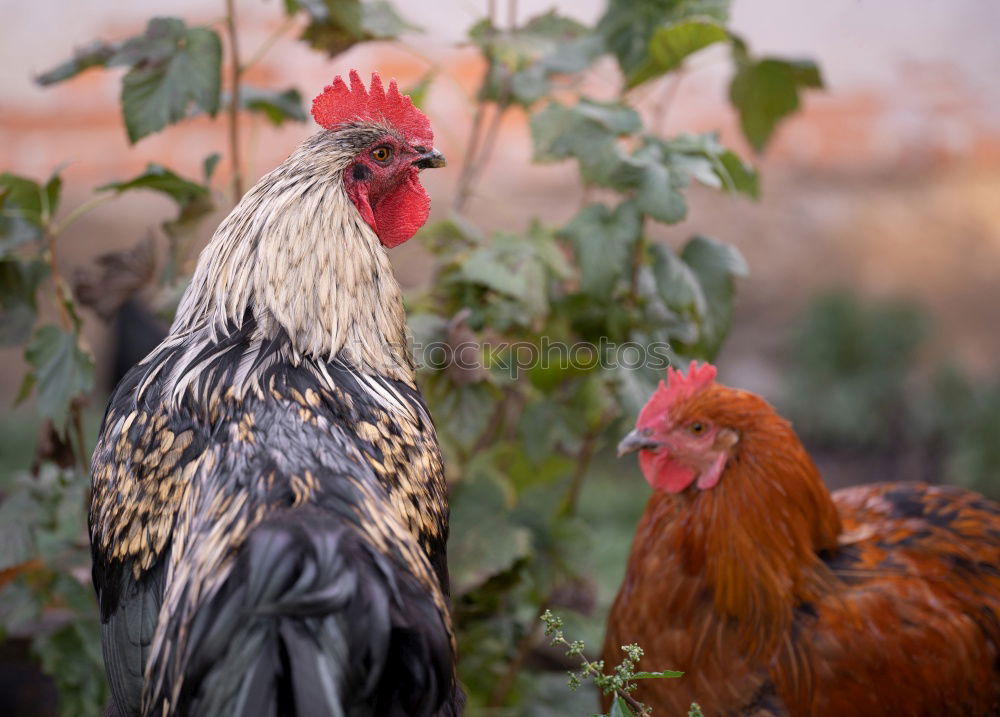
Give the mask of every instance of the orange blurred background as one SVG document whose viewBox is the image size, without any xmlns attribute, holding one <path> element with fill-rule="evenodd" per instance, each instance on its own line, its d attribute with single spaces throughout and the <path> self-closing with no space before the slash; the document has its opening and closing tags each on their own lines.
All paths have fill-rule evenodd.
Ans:
<svg viewBox="0 0 1000 717">
<path fill-rule="evenodd" d="M 742 284 L 732 336 L 720 360 L 730 382 L 768 393 L 780 379 L 774 357 L 787 340 L 788 322 L 817 290 L 840 284 L 870 296 L 912 295 L 929 309 L 937 327 L 934 360 L 950 354 L 977 372 L 1000 370 L 1000 82 L 999 3 L 976 0 L 822 0 L 734 0 L 732 23 L 757 53 L 812 57 L 821 64 L 828 90 L 807 94 L 802 112 L 783 124 L 760 162 L 764 192 L 758 204 L 693 187 L 688 221 L 656 231 L 675 243 L 696 232 L 712 234 L 741 248 L 753 272 Z M 225 118 L 195 118 L 129 147 L 118 109 L 120 71 L 93 70 L 58 86 L 41 89 L 31 80 L 93 39 L 118 40 L 140 32 L 152 15 L 177 15 L 191 24 L 218 22 L 224 11 L 222 2 L 112 0 L 20 2 L 0 2 L 0 170 L 43 178 L 65 162 L 63 213 L 85 200 L 95 186 L 137 175 L 149 161 L 159 162 L 185 176 L 200 176 L 203 157 L 225 146 Z M 307 101 L 335 75 L 352 67 L 398 78 L 401 88 L 413 85 L 431 68 L 437 72 L 425 105 L 450 168 L 425 177 L 437 217 L 447 216 L 460 167 L 482 66 L 476 49 L 460 44 L 467 29 L 483 15 L 485 2 L 396 0 L 399 14 L 424 29 L 396 43 L 370 43 L 330 60 L 295 40 L 294 26 L 251 71 L 248 83 L 271 89 L 299 88 Z M 495 154 L 467 211 L 486 228 L 519 228 L 533 216 L 561 222 L 578 210 L 582 196 L 573 165 L 533 166 L 525 115 L 517 109 L 507 114 Z M 676 87 L 670 79 L 639 90 L 639 106 L 664 133 L 720 129 L 724 141 L 750 157 L 725 96 L 730 64 L 722 51 L 709 50 L 694 57 Z M 140 191 L 101 206 L 65 233 L 59 260 L 66 276 L 107 250 L 131 246 L 176 212 L 169 199 Z M 242 129 L 249 174 L 253 179 L 279 163 L 315 126 L 291 123 L 277 129 L 259 117 L 245 117 Z M 238 0 L 243 56 L 251 55 L 285 19 L 280 0 Z M 553 7 L 589 23 L 600 15 L 604 3 L 522 0 L 517 6 L 520 21 Z M 416 241 L 392 254 L 403 284 L 411 286 L 427 280 L 428 259 Z M 22 373 L 18 350 L 0 351 L 0 403 L 8 406 Z M 589 74 L 587 92 L 611 98 L 620 82 L 613 64 L 603 62 Z M 88 315 L 88 337 L 102 366 L 103 327 Z M 222 192 L 228 175 L 224 158 L 213 184 Z M 203 242 L 218 222 L 205 222 Z"/>
</svg>

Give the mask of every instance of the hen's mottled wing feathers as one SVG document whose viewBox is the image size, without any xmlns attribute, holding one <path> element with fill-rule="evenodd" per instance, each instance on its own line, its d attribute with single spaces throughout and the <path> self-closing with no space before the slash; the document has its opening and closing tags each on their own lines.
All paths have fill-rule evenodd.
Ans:
<svg viewBox="0 0 1000 717">
<path fill-rule="evenodd" d="M 797 611 L 798 640 L 809 636 L 801 648 L 811 669 L 812 692 L 808 703 L 793 711 L 815 711 L 825 714 L 985 714 L 1000 707 L 1000 664 L 1000 507 L 975 494 L 953 487 L 895 483 L 855 487 L 833 494 L 845 526 L 841 548 L 827 557 L 827 563 L 841 579 L 845 587 Z M 789 693 L 796 692 L 788 667 L 778 669 L 778 680 Z M 894 689 L 873 691 L 871 687 L 889 681 Z"/>
</svg>

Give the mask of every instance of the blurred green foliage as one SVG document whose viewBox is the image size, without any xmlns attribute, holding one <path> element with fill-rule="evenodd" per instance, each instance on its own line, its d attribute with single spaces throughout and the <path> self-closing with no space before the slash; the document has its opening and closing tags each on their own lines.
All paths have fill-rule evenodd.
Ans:
<svg viewBox="0 0 1000 717">
<path fill-rule="evenodd" d="M 571 695 L 563 678 L 526 668 L 544 657 L 540 615 L 557 608 L 574 634 L 600 644 L 604 610 L 621 577 L 621 561 L 641 506 L 642 493 L 621 488 L 618 465 L 597 471 L 594 461 L 644 403 L 669 360 L 714 357 L 728 332 L 737 278 L 748 272 L 737 249 L 711 237 L 693 236 L 673 247 L 649 239 L 652 224 L 676 224 L 688 216 L 685 193 L 693 183 L 756 199 L 760 181 L 754 168 L 711 133 L 661 136 L 637 108 L 644 88 L 657 81 L 677 82 L 688 58 L 711 45 L 727 49 L 733 68 L 730 96 L 750 145 L 761 149 L 779 122 L 798 106 L 800 90 L 821 85 L 817 68 L 807 61 L 756 57 L 728 25 L 729 0 L 612 0 L 593 27 L 551 11 L 507 26 L 491 15 L 470 28 L 469 38 L 486 60 L 452 218 L 425 229 L 420 237 L 435 259 L 431 288 L 408 297 L 414 343 L 475 360 L 428 362 L 419 378 L 436 419 L 453 484 L 451 557 L 455 618 L 471 712 L 511 715 L 588 714 L 596 702 L 586 686 Z M 30 635 L 35 654 L 60 687 L 62 713 L 96 716 L 106 700 L 82 515 L 91 446 L 83 409 L 94 382 L 94 361 L 82 338 L 78 298 L 58 271 L 56 256 L 64 229 L 97 205 L 140 191 L 156 191 L 177 203 L 177 216 L 160 227 L 170 250 L 159 280 L 168 306 L 185 283 L 181 273 L 199 223 L 225 198 L 211 184 L 223 148 L 205 158 L 203 176 L 194 179 L 153 163 L 140 176 L 96 187 L 94 199 L 61 213 L 59 173 L 42 182 L 9 174 L 0 175 L 0 342 L 23 347 L 29 369 L 20 398 L 34 396 L 44 424 L 31 471 L 5 481 L 0 562 L 3 631 Z M 242 74 L 289 30 L 303 26 L 302 41 L 333 56 L 356 44 L 416 30 L 382 0 L 284 0 L 285 23 L 245 62 L 232 58 L 232 75 L 222 76 L 222 37 L 238 26 L 231 1 L 222 22 L 192 26 L 178 18 L 153 18 L 140 35 L 117 42 L 96 41 L 36 80 L 50 86 L 96 68 L 125 68 L 120 92 L 123 124 L 132 144 L 198 114 L 229 115 L 229 151 L 237 151 L 240 116 L 251 112 L 274 124 L 307 119 L 298 89 L 244 87 Z M 575 162 L 584 199 L 576 215 L 562 226 L 547 226 L 526 216 L 524 225 L 488 236 L 466 216 L 465 207 L 495 146 L 501 116 L 515 106 L 529 113 L 536 162 Z M 580 94 L 584 73 L 601 56 L 610 56 L 622 72 L 621 86 L 610 101 Z M 117 259 L 118 275 L 152 276 L 152 267 L 134 266 L 141 254 Z M 242 187 L 239 154 L 229 156 L 234 194 Z M 621 347 L 650 352 L 644 361 L 626 361 Z M 631 714 L 635 706 L 616 698 L 612 714 Z M 434 76 L 433 67 L 416 89 L 421 100 Z M 552 348 L 582 352 L 538 360 Z M 592 670 L 587 677 L 619 689 Z M 631 675 L 640 666 L 619 665 Z"/>
<path fill-rule="evenodd" d="M 921 467 L 920 473 L 858 476 L 858 480 L 934 480 L 961 485 L 1000 499 L 1000 445 L 996 440 L 1000 426 L 1000 380 L 976 378 L 952 361 L 936 366 L 924 355 L 933 332 L 930 318 L 920 305 L 907 299 L 870 300 L 844 288 L 819 295 L 801 316 L 789 351 L 786 389 L 781 406 L 802 436 L 815 445 L 848 452 L 882 452 L 894 456 L 897 465 Z"/>
</svg>

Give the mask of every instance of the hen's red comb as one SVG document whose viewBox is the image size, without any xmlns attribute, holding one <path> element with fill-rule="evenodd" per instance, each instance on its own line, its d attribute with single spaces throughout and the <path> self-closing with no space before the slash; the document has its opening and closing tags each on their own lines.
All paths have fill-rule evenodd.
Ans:
<svg viewBox="0 0 1000 717">
<path fill-rule="evenodd" d="M 313 100 L 312 114 L 317 123 L 328 130 L 343 124 L 361 121 L 370 121 L 389 124 L 401 132 L 410 144 L 432 148 L 433 136 L 427 117 L 415 107 L 409 97 L 400 93 L 395 80 L 390 81 L 388 91 L 384 90 L 379 74 L 373 72 L 370 89 L 366 89 L 357 72 L 352 69 L 349 74 L 350 88 L 339 75 Z"/>
<path fill-rule="evenodd" d="M 698 366 L 696 361 L 692 361 L 686 375 L 670 366 L 667 370 L 667 385 L 661 381 L 656 391 L 641 411 L 636 425 L 644 426 L 652 420 L 659 418 L 669 411 L 671 407 L 693 396 L 711 384 L 715 378 L 717 371 L 716 367 L 708 363 Z"/>
</svg>

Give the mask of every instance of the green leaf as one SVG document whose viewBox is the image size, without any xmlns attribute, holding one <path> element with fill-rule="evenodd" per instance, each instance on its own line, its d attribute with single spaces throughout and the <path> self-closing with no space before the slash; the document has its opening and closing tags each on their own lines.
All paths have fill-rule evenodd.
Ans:
<svg viewBox="0 0 1000 717">
<path fill-rule="evenodd" d="M 570 240 L 575 250 L 581 273 L 581 288 L 586 292 L 597 296 L 610 297 L 616 283 L 623 275 L 628 265 L 631 251 L 641 232 L 641 221 L 636 205 L 632 202 L 625 202 L 612 211 L 602 204 L 591 204 L 580 211 L 562 231 L 563 235 Z"/>
<path fill-rule="evenodd" d="M 40 260 L 23 260 L 13 257 L 0 258 L 0 346 L 12 346 L 24 343 L 29 337 L 35 320 L 36 308 L 36 293 L 39 285 L 48 276 L 48 266 Z"/>
<path fill-rule="evenodd" d="M 653 271 L 658 292 L 670 309 L 676 312 L 683 312 L 696 316 L 705 313 L 707 302 L 696 274 L 681 258 L 668 247 L 658 242 L 649 246 L 653 256 Z"/>
<path fill-rule="evenodd" d="M 203 173 L 205 185 L 208 185 L 221 158 L 221 153 L 215 152 L 205 158 L 203 162 Z"/>
<path fill-rule="evenodd" d="M 811 61 L 791 61 L 769 58 L 756 61 L 748 59 L 741 62 L 730 84 L 730 100 L 739 112 L 742 129 L 748 141 L 758 152 L 763 149 L 780 120 L 798 109 L 800 101 L 800 88 L 819 88 L 823 86 L 818 67 Z"/>
<path fill-rule="evenodd" d="M 383 0 L 374 0 L 363 3 L 362 8 L 362 27 L 368 35 L 368 39 L 393 39 L 407 31 L 421 30 L 418 26 L 412 24 L 402 18 L 396 11 L 390 2 Z"/>
<path fill-rule="evenodd" d="M 192 181 L 184 179 L 172 171 L 154 163 L 149 163 L 142 174 L 132 179 L 119 182 L 112 182 L 98 187 L 96 191 L 114 191 L 119 193 L 139 189 L 145 189 L 165 194 L 183 207 L 200 198 L 209 196 L 209 190 L 204 186 Z M 208 171 L 208 160 L 206 160 L 206 174 Z"/>
<path fill-rule="evenodd" d="M 490 243 L 473 250 L 461 265 L 455 279 L 477 284 L 509 296 L 523 304 L 532 316 L 543 315 L 549 307 L 546 292 L 547 282 L 547 272 L 551 267 L 560 272 L 566 266 L 558 264 L 549 241 L 539 241 L 536 237 L 502 233 L 497 233 Z"/>
<path fill-rule="evenodd" d="M 186 117 L 192 105 L 212 116 L 218 111 L 220 100 L 221 41 L 217 33 L 208 27 L 187 28 L 182 20 L 175 18 L 154 18 L 149 22 L 145 34 L 126 41 L 109 64 L 126 64 L 132 67 L 123 79 L 121 98 L 128 138 L 132 143 Z"/>
<path fill-rule="evenodd" d="M 616 695 L 612 703 L 611 709 L 609 713 L 609 717 L 635 717 L 635 714 L 624 698 Z"/>
<path fill-rule="evenodd" d="M 41 518 L 42 510 L 27 490 L 20 490 L 4 498 L 0 506 L 0 571 L 25 563 L 37 556 L 32 526 Z"/>
<path fill-rule="evenodd" d="M 634 87 L 648 80 L 679 68 L 687 57 L 711 45 L 728 39 L 728 34 L 725 28 L 714 22 L 707 20 L 691 20 L 676 23 L 658 28 L 650 39 L 649 52 L 646 60 L 627 76 L 627 87 Z"/>
<path fill-rule="evenodd" d="M 87 393 L 93 388 L 94 366 L 92 357 L 80 348 L 76 336 L 54 325 L 45 325 L 38 330 L 25 351 L 25 357 L 30 367 L 30 379 L 37 389 L 39 413 L 52 420 L 58 429 L 64 425 L 72 399 Z"/>
<path fill-rule="evenodd" d="M 759 198 L 759 178 L 755 169 L 732 151 L 726 150 L 717 156 L 713 169 L 719 178 L 724 189 L 729 192 L 740 192 L 754 199 Z"/>
<path fill-rule="evenodd" d="M 733 152 L 722 145 L 715 132 L 701 134 L 682 134 L 669 140 L 663 140 L 652 137 L 645 137 L 646 144 L 656 146 L 662 154 L 662 160 L 675 170 L 682 172 L 702 183 L 715 188 L 720 188 L 728 192 L 739 192 L 756 199 L 759 193 L 757 172 Z"/>
<path fill-rule="evenodd" d="M 58 208 L 61 189 L 61 178 L 55 173 L 44 186 L 28 178 L 7 172 L 0 175 L 0 257 L 22 245 L 42 238 L 44 229 L 54 216 Z"/>
<path fill-rule="evenodd" d="M 643 671 L 637 672 L 632 674 L 631 679 L 667 679 L 678 678 L 684 675 L 684 671 L 664 670 L 651 672 Z"/>
<path fill-rule="evenodd" d="M 584 99 L 572 108 L 554 102 L 530 117 L 536 161 L 555 161 L 573 157 L 578 161 L 585 181 L 615 188 L 623 188 L 618 169 L 627 158 L 614 144 L 618 137 L 637 132 L 641 127 L 641 119 L 636 111 L 626 105 L 599 103 Z"/>
<path fill-rule="evenodd" d="M 744 258 L 736 248 L 707 237 L 696 236 L 685 245 L 680 256 L 697 276 L 706 300 L 706 308 L 700 319 L 700 335 L 697 350 L 705 359 L 712 360 L 719 350 L 728 331 L 732 315 L 735 292 L 735 277 L 747 275 L 749 271 Z"/>
<path fill-rule="evenodd" d="M 302 97 L 298 90 L 293 88 L 281 92 L 250 87 L 242 87 L 240 91 L 240 103 L 242 107 L 250 111 L 262 114 L 275 126 L 281 126 L 286 120 L 290 120 L 301 123 L 307 121 L 307 116 L 302 104 Z"/>
<path fill-rule="evenodd" d="M 393 39 L 406 30 L 418 29 L 400 17 L 390 3 L 383 0 L 362 3 L 357 0 L 285 0 L 285 11 L 290 15 L 302 9 L 310 19 L 300 39 L 308 43 L 315 49 L 327 52 L 332 57 L 361 42 L 382 39 Z"/>
<path fill-rule="evenodd" d="M 73 57 L 54 68 L 35 77 L 35 81 L 40 85 L 45 86 L 58 83 L 71 78 L 90 68 L 106 66 L 119 49 L 119 45 L 111 44 L 99 41 L 95 41 L 75 51 Z"/>
<path fill-rule="evenodd" d="M 660 26 L 694 18 L 709 18 L 723 25 L 728 19 L 729 0 L 610 0 L 606 12 L 599 22 L 597 29 L 604 39 L 607 47 L 616 57 L 623 72 L 629 77 L 648 60 L 651 49 L 651 38 Z"/>
<path fill-rule="evenodd" d="M 510 523 L 507 494 L 502 484 L 488 474 L 464 481 L 458 486 L 451 502 L 451 534 L 454 538 L 449 545 L 449 563 L 454 592 L 459 596 L 480 585 L 490 578 L 509 569 L 518 561 L 528 556 L 531 550 L 531 537 L 529 529 Z"/>
<path fill-rule="evenodd" d="M 587 28 L 576 21 L 550 10 L 511 30 L 497 28 L 487 19 L 476 24 L 469 32 L 470 39 L 479 46 L 489 63 L 487 75 L 479 94 L 479 99 L 507 105 L 512 103 L 529 106 L 549 93 L 549 77 L 560 72 L 579 71 L 599 54 L 593 43 L 585 41 L 590 37 Z"/>
<path fill-rule="evenodd" d="M 677 223 L 685 218 L 687 210 L 687 204 L 682 194 L 675 189 L 671 179 L 670 173 L 666 167 L 657 163 L 649 163 L 643 168 L 639 191 L 635 199 L 637 208 L 644 214 L 659 221 L 670 224 Z"/>
</svg>

